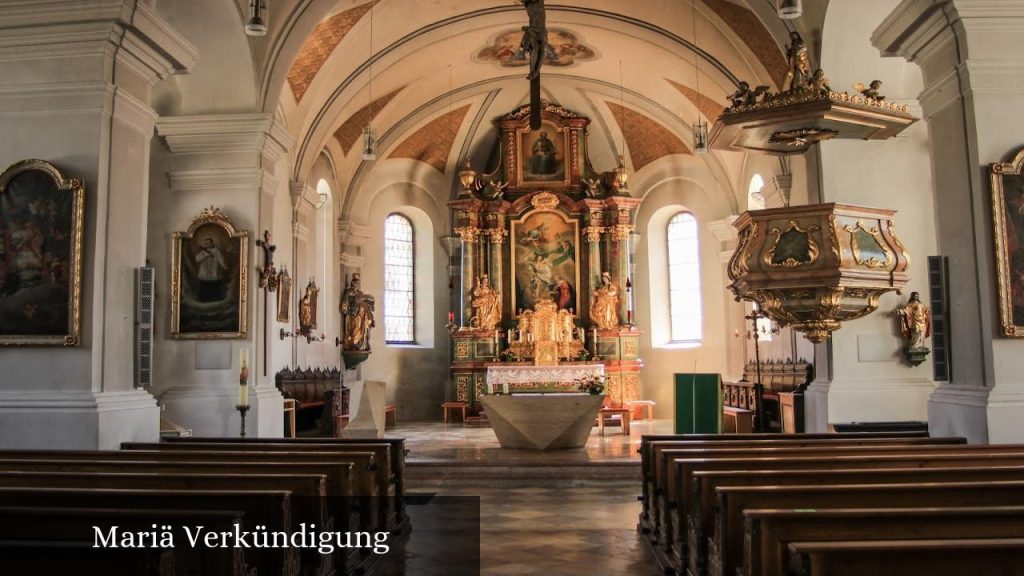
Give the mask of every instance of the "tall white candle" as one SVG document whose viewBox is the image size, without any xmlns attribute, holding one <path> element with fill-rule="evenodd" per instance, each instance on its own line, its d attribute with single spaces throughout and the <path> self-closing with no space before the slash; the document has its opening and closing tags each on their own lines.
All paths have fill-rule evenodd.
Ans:
<svg viewBox="0 0 1024 576">
<path fill-rule="evenodd" d="M 239 384 L 238 403 L 239 406 L 249 406 L 248 384 Z"/>
</svg>

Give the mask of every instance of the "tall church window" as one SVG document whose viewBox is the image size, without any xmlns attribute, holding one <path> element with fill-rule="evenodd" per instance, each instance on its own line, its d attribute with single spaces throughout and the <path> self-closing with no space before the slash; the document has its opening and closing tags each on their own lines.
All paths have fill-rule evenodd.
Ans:
<svg viewBox="0 0 1024 576">
<path fill-rule="evenodd" d="M 759 174 L 755 174 L 752 178 L 748 190 L 748 209 L 753 210 L 757 210 L 764 209 L 766 206 L 763 191 L 765 184 L 763 177 Z"/>
<path fill-rule="evenodd" d="M 702 337 L 701 288 L 697 221 L 691 212 L 680 212 L 669 221 L 667 233 L 670 307 L 670 340 L 674 343 L 699 343 Z"/>
<path fill-rule="evenodd" d="M 414 275 L 415 258 L 413 241 L 414 237 L 412 223 L 408 218 L 399 214 L 392 214 L 385 220 L 385 299 L 384 306 L 386 342 L 394 344 L 410 344 L 415 342 L 415 326 L 414 317 L 415 307 L 414 294 L 415 290 Z"/>
</svg>

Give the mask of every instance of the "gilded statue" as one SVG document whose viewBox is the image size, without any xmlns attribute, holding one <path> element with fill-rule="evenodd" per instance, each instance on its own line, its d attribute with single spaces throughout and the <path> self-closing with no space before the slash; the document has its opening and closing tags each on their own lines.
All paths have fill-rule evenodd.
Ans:
<svg viewBox="0 0 1024 576">
<path fill-rule="evenodd" d="M 472 292 L 472 300 L 471 305 L 475 312 L 470 323 L 473 328 L 490 331 L 495 329 L 501 320 L 502 313 L 500 296 L 500 292 L 493 289 L 490 285 L 488 275 L 484 275 L 479 278 Z"/>
<path fill-rule="evenodd" d="M 343 350 L 356 351 L 370 351 L 370 329 L 375 326 L 373 314 L 374 312 L 375 302 L 373 297 L 362 292 L 360 286 L 360 273 L 353 273 L 350 282 L 346 287 L 341 297 L 340 310 L 343 318 L 344 332 Z"/>
<path fill-rule="evenodd" d="M 874 80 L 867 86 L 865 86 L 861 83 L 856 83 L 854 87 L 861 95 L 870 100 L 874 100 L 880 102 L 885 100 L 885 96 L 880 94 L 880 90 L 883 82 L 879 80 Z"/>
<path fill-rule="evenodd" d="M 915 366 L 923 362 L 929 351 L 924 340 L 931 335 L 932 327 L 931 311 L 929 306 L 921 302 L 919 293 L 915 291 L 911 293 L 909 300 L 905 305 L 896 308 L 895 313 L 900 321 L 900 330 L 907 342 L 905 353 L 909 361 Z"/>
<path fill-rule="evenodd" d="M 316 286 L 315 281 L 311 279 L 306 288 L 304 294 L 299 302 L 299 324 L 300 332 L 304 333 L 308 333 L 317 328 L 316 324 L 317 312 L 317 307 L 319 288 Z"/>
<path fill-rule="evenodd" d="M 616 329 L 619 325 L 618 307 L 619 301 L 619 288 L 611 281 L 609 272 L 602 272 L 601 278 L 602 286 L 595 291 L 592 297 L 590 313 L 592 319 L 599 329 L 604 330 Z"/>
<path fill-rule="evenodd" d="M 787 50 L 788 70 L 784 84 L 784 88 L 788 91 L 801 90 L 807 88 L 812 77 L 811 63 L 809 50 L 799 33 L 795 31 L 790 33 L 791 43 Z"/>
</svg>

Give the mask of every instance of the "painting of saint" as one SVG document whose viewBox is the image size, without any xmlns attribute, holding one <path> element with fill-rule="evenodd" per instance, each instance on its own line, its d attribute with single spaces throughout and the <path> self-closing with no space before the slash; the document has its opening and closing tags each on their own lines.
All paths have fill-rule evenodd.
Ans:
<svg viewBox="0 0 1024 576">
<path fill-rule="evenodd" d="M 64 180 L 56 168 L 42 161 L 34 160 L 15 164 L 0 177 L 0 344 L 39 344 L 76 345 L 78 341 L 80 292 L 76 288 L 79 284 L 81 257 L 81 233 L 84 191 L 79 180 Z"/>
<path fill-rule="evenodd" d="M 245 333 L 245 280 L 244 267 L 247 261 L 247 233 L 237 233 L 220 210 L 208 209 L 194 221 L 188 233 L 175 233 L 172 273 L 179 281 L 171 283 L 176 292 L 172 297 L 172 337 L 184 339 L 236 338 Z"/>
<path fill-rule="evenodd" d="M 1007 259 L 1009 264 L 1010 280 L 1009 284 L 1012 317 L 1014 326 L 1024 326 L 1024 175 L 1008 175 L 1003 178 L 1004 185 Z"/>
<path fill-rule="evenodd" d="M 553 124 L 545 123 L 541 130 L 522 134 L 522 174 L 524 182 L 543 182 L 562 181 L 565 177 L 565 157 L 563 151 L 564 144 L 562 135 Z"/>
<path fill-rule="evenodd" d="M 534 211 L 518 222 L 513 222 L 515 283 L 513 297 L 513 310 L 532 309 L 539 300 L 554 300 L 559 310 L 569 310 L 575 314 L 579 311 L 577 289 L 579 280 L 578 257 L 576 238 L 578 223 L 557 212 L 549 211 Z"/>
</svg>

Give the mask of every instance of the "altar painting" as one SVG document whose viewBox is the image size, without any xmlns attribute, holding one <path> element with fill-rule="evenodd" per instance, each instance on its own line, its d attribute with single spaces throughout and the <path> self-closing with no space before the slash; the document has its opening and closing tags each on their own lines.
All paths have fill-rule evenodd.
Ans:
<svg viewBox="0 0 1024 576">
<path fill-rule="evenodd" d="M 539 130 L 535 131 L 528 130 L 519 134 L 520 142 L 520 182 L 527 183 L 541 183 L 566 182 L 567 167 L 566 138 L 566 133 L 560 130 L 554 123 L 545 121 Z"/>
<path fill-rule="evenodd" d="M 555 302 L 559 310 L 568 310 L 577 316 L 579 312 L 579 278 L 578 223 L 555 211 L 536 211 L 517 222 L 512 222 L 513 248 L 513 262 L 515 286 L 512 297 L 512 310 L 518 315 L 519 310 L 533 309 L 538 301 L 550 298 Z"/>
</svg>

